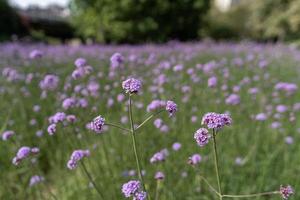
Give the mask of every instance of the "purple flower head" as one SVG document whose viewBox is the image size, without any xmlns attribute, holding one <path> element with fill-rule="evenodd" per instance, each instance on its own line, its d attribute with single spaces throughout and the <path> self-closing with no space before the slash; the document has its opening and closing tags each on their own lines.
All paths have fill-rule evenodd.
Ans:
<svg viewBox="0 0 300 200">
<path fill-rule="evenodd" d="M 16 155 L 17 158 L 22 160 L 23 159 L 27 158 L 30 154 L 31 152 L 31 148 L 26 146 L 22 146 L 24 147 L 21 147 L 18 151 Z"/>
<path fill-rule="evenodd" d="M 172 116 L 177 112 L 177 104 L 172 101 L 167 101 L 166 105 L 166 109 L 169 113 L 171 117 Z"/>
<path fill-rule="evenodd" d="M 163 180 L 165 177 L 164 173 L 160 171 L 158 171 L 157 173 L 156 171 L 155 178 L 157 180 Z"/>
<path fill-rule="evenodd" d="M 240 99 L 239 95 L 236 94 L 232 94 L 228 96 L 225 101 L 227 103 L 225 104 L 232 105 L 236 105 L 240 103 Z"/>
<path fill-rule="evenodd" d="M 50 124 L 47 129 L 47 130 L 49 134 L 50 135 L 54 135 L 54 134 L 56 131 L 56 124 Z"/>
<path fill-rule="evenodd" d="M 265 121 L 267 119 L 267 115 L 264 113 L 260 113 L 256 115 L 255 118 L 257 121 Z"/>
<path fill-rule="evenodd" d="M 172 149 L 175 151 L 177 151 L 181 148 L 181 144 L 177 142 L 172 145 Z"/>
<path fill-rule="evenodd" d="M 30 52 L 29 57 L 31 59 L 41 58 L 43 55 L 43 53 L 39 50 L 34 50 Z"/>
<path fill-rule="evenodd" d="M 141 88 L 142 85 L 140 80 L 132 78 L 130 78 L 128 79 L 124 81 L 123 80 L 122 87 L 125 91 L 127 93 L 133 94 L 134 93 L 138 93 Z"/>
<path fill-rule="evenodd" d="M 44 177 L 37 175 L 35 175 L 31 177 L 29 183 L 29 185 L 30 187 L 35 185 L 45 180 Z"/>
<path fill-rule="evenodd" d="M 75 150 L 71 155 L 70 159 L 73 160 L 78 161 L 82 159 L 84 157 L 90 156 L 90 151 L 88 150 Z"/>
<path fill-rule="evenodd" d="M 48 118 L 49 123 L 53 123 L 55 124 L 61 122 L 63 122 L 66 118 L 66 114 L 63 112 L 57 112 L 56 114 L 50 117 L 49 116 L 49 120 Z"/>
<path fill-rule="evenodd" d="M 88 150 L 74 150 L 70 157 L 70 158 L 67 164 L 67 167 L 71 170 L 75 169 L 78 165 L 78 162 L 85 157 L 89 157 L 90 155 L 90 151 Z"/>
<path fill-rule="evenodd" d="M 202 158 L 199 154 L 193 154 L 190 158 L 189 156 L 188 163 L 191 165 L 195 165 L 201 162 Z"/>
<path fill-rule="evenodd" d="M 77 79 L 81 78 L 85 75 L 85 71 L 84 68 L 78 68 L 73 71 L 71 77 L 72 75 L 72 78 L 76 80 Z"/>
<path fill-rule="evenodd" d="M 163 123 L 162 119 L 158 118 L 159 119 L 155 119 L 154 122 L 153 122 L 155 127 L 158 128 L 162 128 L 160 127 L 164 124 Z"/>
<path fill-rule="evenodd" d="M 209 141 L 209 140 L 211 137 L 211 136 L 208 131 L 208 130 L 204 128 L 199 128 L 201 129 L 198 129 L 194 135 L 194 138 L 199 146 L 202 147 L 206 145 Z"/>
<path fill-rule="evenodd" d="M 125 197 L 129 198 L 129 197 L 133 196 L 138 193 L 141 187 L 141 185 L 139 181 L 135 180 L 132 180 L 128 182 L 124 184 L 123 183 L 122 189 L 122 193 L 123 193 Z"/>
<path fill-rule="evenodd" d="M 165 156 L 162 152 L 158 152 L 156 153 L 151 157 L 150 162 L 153 163 L 160 162 L 165 160 Z"/>
<path fill-rule="evenodd" d="M 214 77 L 210 77 L 208 80 L 208 87 L 212 88 L 217 86 L 217 77 L 213 76 Z"/>
<path fill-rule="evenodd" d="M 111 56 L 110 60 L 111 64 L 111 68 L 114 69 L 115 69 L 121 66 L 121 65 L 124 61 L 124 57 L 119 53 L 115 53 Z"/>
<path fill-rule="evenodd" d="M 286 112 L 288 110 L 287 106 L 283 105 L 277 105 L 276 107 L 276 111 L 280 113 Z"/>
<path fill-rule="evenodd" d="M 280 82 L 276 84 L 275 87 L 276 90 L 283 91 L 287 93 L 288 94 L 293 94 L 298 88 L 298 86 L 296 84 L 292 83 L 282 82 Z"/>
<path fill-rule="evenodd" d="M 47 75 L 43 78 L 44 79 L 40 81 L 39 85 L 42 90 L 53 90 L 57 88 L 59 81 L 59 77 L 55 75 L 50 74 L 48 75 Z"/>
<path fill-rule="evenodd" d="M 70 159 L 67 163 L 67 168 L 71 170 L 72 170 L 76 169 L 78 165 L 77 161 L 71 160 Z"/>
<path fill-rule="evenodd" d="M 91 130 L 92 130 L 96 133 L 101 133 L 103 127 L 105 123 L 105 119 L 101 116 L 97 116 L 99 117 L 94 118 L 92 122 L 91 123 Z"/>
<path fill-rule="evenodd" d="M 74 123 L 76 120 L 76 116 L 74 115 L 67 115 L 66 120 L 71 123 Z"/>
<path fill-rule="evenodd" d="M 280 193 L 282 197 L 282 198 L 286 200 L 287 199 L 293 194 L 294 194 L 294 192 L 293 188 L 289 185 L 285 186 L 284 188 L 284 186 L 280 186 Z"/>
<path fill-rule="evenodd" d="M 19 165 L 21 161 L 27 158 L 32 154 L 37 154 L 39 151 L 40 150 L 36 147 L 32 148 L 25 146 L 24 146 L 20 148 L 17 153 L 15 157 L 13 158 L 12 163 L 15 165 Z"/>
<path fill-rule="evenodd" d="M 230 115 L 226 114 L 221 114 L 212 112 L 204 115 L 202 119 L 202 125 L 207 125 L 208 129 L 220 129 L 224 127 L 226 124 L 227 126 L 231 125 L 232 121 Z"/>
<path fill-rule="evenodd" d="M 38 154 L 40 151 L 40 149 L 36 147 L 32 147 L 34 148 L 31 148 L 31 153 L 34 154 Z"/>
<path fill-rule="evenodd" d="M 85 59 L 83 58 L 77 58 L 74 63 L 77 68 L 79 68 L 84 67 L 87 63 Z"/>
<path fill-rule="evenodd" d="M 151 157 L 150 162 L 151 163 L 155 163 L 164 161 L 168 155 L 168 150 L 166 149 L 164 149 L 156 153 Z"/>
<path fill-rule="evenodd" d="M 14 131 L 9 130 L 4 132 L 3 132 L 2 136 L 2 140 L 5 141 L 7 141 L 9 139 L 15 134 Z"/>
<path fill-rule="evenodd" d="M 66 111 L 68 109 L 76 106 L 76 99 L 72 97 L 71 98 L 67 98 L 63 101 L 62 106 Z"/>
<path fill-rule="evenodd" d="M 285 137 L 285 140 L 286 144 L 293 144 L 294 142 L 294 140 L 292 136 L 289 136 Z"/>
<path fill-rule="evenodd" d="M 118 94 L 117 99 L 118 102 L 122 102 L 125 98 L 124 94 Z"/>
<path fill-rule="evenodd" d="M 147 107 L 147 112 L 151 112 L 164 107 L 166 106 L 166 102 L 162 100 L 153 100 Z"/>
<path fill-rule="evenodd" d="M 143 191 L 139 191 L 141 192 L 138 192 L 134 195 L 133 200 L 146 200 L 147 196 L 147 193 Z"/>
</svg>

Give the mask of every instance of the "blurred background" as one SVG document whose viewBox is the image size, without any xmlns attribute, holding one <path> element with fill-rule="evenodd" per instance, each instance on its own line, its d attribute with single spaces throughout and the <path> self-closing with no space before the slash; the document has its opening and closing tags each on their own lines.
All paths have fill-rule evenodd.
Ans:
<svg viewBox="0 0 300 200">
<path fill-rule="evenodd" d="M 161 43 L 174 40 L 182 41 L 208 39 L 219 40 L 252 40 L 262 42 L 273 42 L 282 41 L 295 44 L 300 44 L 300 0 L 175 0 L 42 0 L 0 0 L 0 41 L 19 40 L 26 42 L 38 41 L 48 43 L 129 43 L 146 43 L 150 42 Z"/>
</svg>

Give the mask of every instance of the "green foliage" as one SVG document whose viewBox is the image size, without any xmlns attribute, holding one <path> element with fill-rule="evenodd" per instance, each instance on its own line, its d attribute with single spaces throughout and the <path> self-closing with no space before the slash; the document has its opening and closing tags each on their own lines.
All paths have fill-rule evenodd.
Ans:
<svg viewBox="0 0 300 200">
<path fill-rule="evenodd" d="M 172 39 L 177 39 L 181 40 L 194 39 L 198 37 L 198 30 L 203 28 L 203 18 L 210 5 L 210 0 L 120 0 L 71 0 L 71 8 L 73 16 L 73 22 L 78 28 L 78 32 L 86 38 L 92 38 L 98 41 L 113 42 L 128 42 L 132 43 L 150 41 L 162 42 Z"/>
<path fill-rule="evenodd" d="M 268 0 L 266 1 L 257 1 L 254 3 L 252 8 L 254 12 L 252 12 L 251 18 L 250 22 L 253 28 L 255 38 L 270 39 L 276 39 L 287 40 L 292 39 L 299 38 L 300 34 L 300 0 Z"/>
</svg>

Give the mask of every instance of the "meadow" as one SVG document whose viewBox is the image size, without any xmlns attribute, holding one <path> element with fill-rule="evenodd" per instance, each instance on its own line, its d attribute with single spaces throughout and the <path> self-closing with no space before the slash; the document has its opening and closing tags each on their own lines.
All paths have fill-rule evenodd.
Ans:
<svg viewBox="0 0 300 200">
<path fill-rule="evenodd" d="M 131 131 L 150 116 L 150 120 L 135 132 L 136 152 L 139 158 L 142 177 L 149 197 L 154 200 L 212 200 L 220 198 L 207 183 L 214 188 L 218 188 L 215 170 L 213 139 L 199 146 L 193 137 L 197 129 L 207 127 L 201 123 L 204 115 L 210 112 L 225 113 L 231 117 L 232 122 L 229 126 L 225 126 L 217 133 L 220 185 L 223 194 L 238 195 L 275 191 L 274 194 L 252 197 L 258 200 L 283 199 L 282 194 L 278 193 L 280 186 L 292 185 L 294 193 L 289 199 L 300 199 L 300 97 L 300 51 L 292 47 L 281 44 L 260 44 L 248 42 L 234 43 L 218 43 L 210 42 L 182 43 L 172 42 L 163 45 L 106 45 L 80 46 L 4 43 L 0 45 L 0 69 L 2 74 L 0 80 L 0 126 L 2 138 L 0 142 L 0 199 L 9 200 L 33 200 L 48 199 L 69 200 L 86 199 L 90 200 L 103 199 L 107 200 L 126 199 L 122 191 L 122 185 L 128 181 L 140 179 L 135 157 Z M 152 117 L 154 100 L 162 100 L 162 108 L 168 100 L 177 103 L 177 109 L 171 114 L 167 109 Z M 128 78 L 134 78 L 141 81 L 141 87 L 134 91 L 124 91 L 121 84 Z M 77 163 L 69 163 L 73 151 L 78 149 L 87 150 Z M 105 123 L 93 128 L 92 123 L 97 116 L 105 117 Z M 22 146 L 32 148 L 21 158 L 17 152 Z M 128 101 L 129 94 L 132 101 L 132 120 L 131 122 Z M 225 195 L 222 199 L 231 199 Z M 97 127 L 102 131 L 95 131 Z"/>
</svg>

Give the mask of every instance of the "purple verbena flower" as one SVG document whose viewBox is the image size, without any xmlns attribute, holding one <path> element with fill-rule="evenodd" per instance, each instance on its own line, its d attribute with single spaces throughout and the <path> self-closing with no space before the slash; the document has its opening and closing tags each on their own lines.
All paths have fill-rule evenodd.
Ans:
<svg viewBox="0 0 300 200">
<path fill-rule="evenodd" d="M 163 180 L 165 177 L 164 173 L 160 171 L 158 171 L 157 173 L 156 171 L 155 178 L 157 180 Z"/>
<path fill-rule="evenodd" d="M 89 157 L 90 155 L 90 151 L 88 150 L 74 150 L 70 157 L 69 161 L 67 163 L 67 167 L 71 170 L 75 169 L 78 165 L 78 162 L 85 157 Z"/>
<path fill-rule="evenodd" d="M 166 106 L 166 102 L 162 100 L 153 100 L 147 107 L 147 112 L 151 112 L 156 110 L 159 109 L 164 108 Z"/>
<path fill-rule="evenodd" d="M 85 59 L 83 58 L 77 58 L 74 63 L 77 68 L 84 67 L 87 63 Z"/>
<path fill-rule="evenodd" d="M 208 131 L 208 130 L 204 128 L 199 128 L 201 129 L 198 129 L 194 135 L 194 138 L 199 146 L 202 147 L 206 145 L 209 141 L 211 137 L 211 136 Z"/>
<path fill-rule="evenodd" d="M 172 116 L 177 112 L 177 104 L 172 101 L 167 101 L 166 105 L 166 109 L 169 113 L 171 117 Z"/>
<path fill-rule="evenodd" d="M 139 191 L 141 192 L 138 192 L 134 195 L 133 200 L 146 200 L 147 196 L 147 193 L 143 191 Z"/>
<path fill-rule="evenodd" d="M 44 177 L 37 175 L 35 175 L 31 177 L 29 183 L 29 185 L 30 187 L 35 185 L 45 180 Z"/>
<path fill-rule="evenodd" d="M 56 124 L 50 124 L 47 129 L 47 130 L 49 134 L 50 135 L 54 135 L 56 131 Z"/>
<path fill-rule="evenodd" d="M 203 125 L 207 125 L 208 129 L 220 129 L 224 127 L 226 125 L 231 125 L 232 121 L 230 115 L 226 114 L 221 114 L 212 112 L 204 115 L 202 119 L 202 123 Z"/>
<path fill-rule="evenodd" d="M 192 165 L 195 165 L 201 162 L 202 158 L 199 154 L 193 154 L 192 156 L 188 158 L 188 163 Z"/>
<path fill-rule="evenodd" d="M 132 180 L 128 182 L 124 184 L 123 184 L 122 188 L 122 192 L 126 198 L 128 198 L 135 195 L 140 190 L 141 186 L 140 182 L 136 180 Z"/>
<path fill-rule="evenodd" d="M 127 93 L 133 94 L 134 93 L 138 93 L 142 86 L 142 84 L 140 80 L 132 78 L 130 78 L 128 79 L 124 81 L 123 80 L 122 87 L 125 91 Z"/>
<path fill-rule="evenodd" d="M 6 141 L 14 135 L 16 133 L 14 131 L 8 130 L 9 131 L 4 131 L 2 135 L 2 140 L 5 141 Z"/>
<path fill-rule="evenodd" d="M 114 53 L 111 57 L 110 59 L 111 63 L 111 68 L 114 69 L 115 69 L 121 66 L 121 65 L 124 61 L 124 57 L 119 53 Z"/>
<path fill-rule="evenodd" d="M 96 133 L 101 133 L 103 127 L 105 123 L 105 119 L 101 116 L 97 116 L 99 117 L 94 118 L 90 125 L 91 126 L 91 130 L 92 130 Z"/>
<path fill-rule="evenodd" d="M 282 197 L 282 198 L 286 200 L 287 199 L 293 194 L 294 194 L 294 192 L 293 188 L 289 185 L 285 186 L 280 186 L 280 193 Z"/>
</svg>

